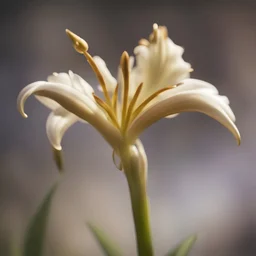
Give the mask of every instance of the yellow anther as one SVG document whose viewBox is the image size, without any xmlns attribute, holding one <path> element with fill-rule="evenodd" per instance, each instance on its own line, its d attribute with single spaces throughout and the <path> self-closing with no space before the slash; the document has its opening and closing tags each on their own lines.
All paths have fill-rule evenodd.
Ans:
<svg viewBox="0 0 256 256">
<path fill-rule="evenodd" d="M 84 40 L 74 33 L 67 29 L 66 28 L 66 33 L 73 43 L 73 46 L 75 50 L 79 53 L 84 54 L 84 52 L 87 52 L 89 47 L 86 41 Z"/>
</svg>

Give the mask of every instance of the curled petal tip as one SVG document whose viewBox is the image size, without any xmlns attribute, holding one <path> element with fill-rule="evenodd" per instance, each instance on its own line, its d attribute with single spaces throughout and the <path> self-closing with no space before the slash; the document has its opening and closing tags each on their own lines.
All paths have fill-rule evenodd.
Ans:
<svg viewBox="0 0 256 256">
<path fill-rule="evenodd" d="M 239 133 L 238 134 L 236 138 L 237 142 L 238 147 L 239 146 L 241 145 L 241 137 Z"/>
<path fill-rule="evenodd" d="M 74 33 L 72 32 L 68 29 L 66 29 L 66 33 L 73 43 L 73 46 L 75 50 L 79 53 L 83 54 L 83 53 L 88 51 L 89 46 L 88 46 L 87 42 Z"/>
<path fill-rule="evenodd" d="M 28 118 L 28 116 L 24 111 L 23 107 L 19 106 L 18 105 L 18 110 L 23 118 Z"/>
</svg>

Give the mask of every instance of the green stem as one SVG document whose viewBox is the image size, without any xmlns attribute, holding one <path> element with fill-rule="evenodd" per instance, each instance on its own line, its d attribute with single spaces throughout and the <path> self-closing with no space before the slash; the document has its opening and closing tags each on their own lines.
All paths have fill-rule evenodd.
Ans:
<svg viewBox="0 0 256 256">
<path fill-rule="evenodd" d="M 131 200 L 134 221 L 136 233 L 138 256 L 153 256 L 153 250 L 151 234 L 149 207 L 147 192 L 147 178 L 146 180 L 147 171 L 141 163 L 143 156 L 137 152 L 137 154 L 134 153 L 134 146 L 126 146 L 120 153 L 121 158 L 123 167 L 127 180 L 129 188 Z"/>
</svg>

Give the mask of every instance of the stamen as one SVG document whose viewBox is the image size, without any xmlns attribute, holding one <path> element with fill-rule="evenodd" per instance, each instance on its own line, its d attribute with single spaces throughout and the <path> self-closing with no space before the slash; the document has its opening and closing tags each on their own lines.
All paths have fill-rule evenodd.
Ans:
<svg viewBox="0 0 256 256">
<path fill-rule="evenodd" d="M 118 86 L 119 88 L 118 83 L 115 88 L 114 93 L 112 97 L 112 103 L 113 109 L 116 115 L 117 110 L 117 106 L 118 92 Z"/>
<path fill-rule="evenodd" d="M 110 106 L 105 102 L 97 96 L 94 93 L 93 95 L 95 100 L 106 112 L 113 123 L 119 130 L 120 128 L 118 122 L 115 115 L 112 110 Z"/>
<path fill-rule="evenodd" d="M 148 40 L 143 38 L 137 43 L 140 45 L 147 46 L 147 48 L 150 44 Z"/>
<path fill-rule="evenodd" d="M 91 55 L 86 51 L 85 50 L 84 55 L 86 58 L 88 62 L 92 68 L 97 77 L 97 79 L 98 79 L 101 86 L 106 100 L 109 105 L 111 106 L 111 102 L 109 94 L 107 90 L 107 89 L 104 79 L 97 66 Z"/>
<path fill-rule="evenodd" d="M 155 22 L 153 25 L 153 32 L 150 34 L 149 39 L 151 43 L 156 43 L 157 42 L 158 32 L 158 26 Z"/>
<path fill-rule="evenodd" d="M 126 51 L 122 54 L 121 59 L 121 63 L 120 63 L 123 75 L 124 84 L 123 93 L 123 101 L 122 118 L 122 126 L 124 125 L 127 109 L 128 102 L 129 86 L 129 56 L 127 52 Z"/>
<path fill-rule="evenodd" d="M 73 43 L 73 48 L 74 46 L 75 50 L 81 54 L 83 54 L 86 50 L 87 52 L 89 47 L 87 43 L 87 42 L 72 32 L 70 30 L 66 29 L 66 33 Z"/>
<path fill-rule="evenodd" d="M 138 87 L 131 101 L 128 109 L 126 118 L 125 123 L 124 129 L 126 129 L 128 126 L 133 110 L 137 100 L 140 94 L 143 84 L 142 82 Z"/>
<path fill-rule="evenodd" d="M 73 43 L 73 47 L 74 47 L 76 51 L 84 55 L 95 73 L 98 79 L 103 91 L 105 97 L 108 104 L 111 106 L 111 102 L 110 97 L 108 93 L 104 79 L 91 55 L 88 52 L 88 44 L 81 38 L 72 32 L 70 30 L 66 29 L 66 32 L 69 37 Z"/>
<path fill-rule="evenodd" d="M 168 37 L 168 31 L 166 27 L 164 26 L 159 26 L 159 30 L 161 31 L 164 38 L 165 39 L 169 38 Z"/>
<path fill-rule="evenodd" d="M 163 88 L 157 91 L 150 96 L 137 107 L 132 115 L 132 122 L 135 119 L 146 106 L 147 105 L 160 94 L 163 92 L 174 88 L 178 86 L 176 85 L 172 86 L 171 86 Z"/>
</svg>

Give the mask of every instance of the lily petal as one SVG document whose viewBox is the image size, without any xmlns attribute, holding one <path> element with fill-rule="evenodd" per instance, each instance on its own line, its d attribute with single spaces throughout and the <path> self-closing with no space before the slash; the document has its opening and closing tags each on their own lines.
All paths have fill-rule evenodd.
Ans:
<svg viewBox="0 0 256 256">
<path fill-rule="evenodd" d="M 46 127 L 47 135 L 52 146 L 57 150 L 62 150 L 61 144 L 62 138 L 69 127 L 70 127 L 80 119 L 75 115 L 71 113 L 64 109 L 64 108 L 61 107 L 56 110 L 50 113 L 50 115 L 49 115 L 46 123 Z"/>
<path fill-rule="evenodd" d="M 27 98 L 32 94 L 43 96 L 55 101 L 59 104 L 64 108 L 75 115 L 91 124 L 100 132 L 110 145 L 115 148 L 120 141 L 120 133 L 114 125 L 110 122 L 108 120 L 105 114 L 98 106 L 98 105 L 87 96 L 82 94 L 77 90 L 71 87 L 60 84 L 39 81 L 31 84 L 25 87 L 20 93 L 17 100 L 18 102 L 18 108 L 20 112 L 23 117 L 27 117 L 24 111 L 24 104 Z"/>
<path fill-rule="evenodd" d="M 49 82 L 56 83 L 60 83 L 64 85 L 72 86 L 72 84 L 69 74 L 62 72 L 60 73 L 54 72 L 52 75 L 48 76 L 47 81 Z"/>
<path fill-rule="evenodd" d="M 223 106 L 224 103 L 222 99 L 220 100 L 220 96 L 215 94 L 204 91 L 196 90 L 190 90 L 185 92 L 180 92 L 154 104 L 139 115 L 133 122 L 128 130 L 129 138 L 133 141 L 137 138 L 142 131 L 155 122 L 164 117 L 174 114 L 184 112 L 200 112 L 205 114 L 215 119 L 228 129 L 234 136 L 240 145 L 240 135 L 238 130 L 231 118 L 229 116 L 232 111 L 228 105 Z"/>
<path fill-rule="evenodd" d="M 81 92 L 83 94 L 87 96 L 94 101 L 94 99 L 93 95 L 94 91 L 93 89 L 83 78 L 76 74 L 71 71 L 69 71 L 69 73 L 70 79 L 72 84 L 70 85 L 73 87 L 77 90 Z"/>
<path fill-rule="evenodd" d="M 191 68 L 190 64 L 184 61 L 182 57 L 183 52 L 184 52 L 183 48 L 175 44 L 171 39 L 166 37 L 164 30 L 159 27 L 156 32 L 156 38 L 149 43 L 149 45 L 141 45 L 137 46 L 134 50 L 136 57 L 137 65 L 134 69 L 137 79 L 137 84 L 143 82 L 144 84 L 142 92 L 144 94 L 144 98 L 158 90 L 164 87 L 177 84 L 189 76 Z"/>
<path fill-rule="evenodd" d="M 207 82 L 201 80 L 195 79 L 184 79 L 181 83 L 181 85 L 176 87 L 161 94 L 157 100 L 162 100 L 166 98 L 169 98 L 174 95 L 181 92 L 184 92 L 192 90 L 200 90 L 201 93 L 205 92 L 206 93 L 218 96 L 215 100 L 218 100 L 220 105 L 228 115 L 233 122 L 235 122 L 235 116 L 233 112 L 229 106 L 229 99 L 225 96 L 219 95 L 218 92 L 217 88 L 213 85 Z"/>
</svg>

